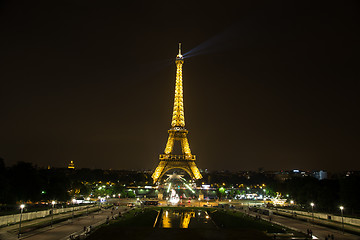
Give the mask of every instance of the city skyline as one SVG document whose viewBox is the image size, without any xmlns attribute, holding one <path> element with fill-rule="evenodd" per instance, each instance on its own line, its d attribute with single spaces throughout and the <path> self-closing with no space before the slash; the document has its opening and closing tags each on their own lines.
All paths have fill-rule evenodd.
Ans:
<svg viewBox="0 0 360 240">
<path fill-rule="evenodd" d="M 230 169 L 235 170 L 324 169 L 328 171 L 360 170 L 358 124 L 359 85 L 355 51 L 359 34 L 355 7 L 341 2 L 336 5 L 315 3 L 310 9 L 304 2 L 299 5 L 289 3 L 265 3 L 261 5 L 242 4 L 235 7 L 192 4 L 191 8 L 185 4 L 167 3 L 163 5 L 120 3 L 98 4 L 94 2 L 63 3 L 58 5 L 46 2 L 36 4 L 24 2 L 2 4 L 1 24 L 2 28 L 0 70 L 1 86 L 0 155 L 8 166 L 20 161 L 31 162 L 40 166 L 64 167 L 72 160 L 78 168 L 129 169 L 155 169 L 158 162 L 158 154 L 164 151 L 172 110 L 176 67 L 174 63 L 178 42 L 182 42 L 185 60 L 184 69 L 184 110 L 192 152 L 198 156 L 197 164 L 200 169 Z"/>
</svg>

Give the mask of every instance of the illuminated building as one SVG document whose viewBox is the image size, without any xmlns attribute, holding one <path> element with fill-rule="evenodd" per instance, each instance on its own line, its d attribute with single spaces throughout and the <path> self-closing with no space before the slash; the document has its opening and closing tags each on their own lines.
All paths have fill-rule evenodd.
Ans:
<svg viewBox="0 0 360 240">
<path fill-rule="evenodd" d="M 72 161 L 71 160 L 68 166 L 68 169 L 75 169 L 74 162 Z"/>
<path fill-rule="evenodd" d="M 327 179 L 327 172 L 325 171 L 321 170 L 319 171 L 315 171 L 313 172 L 313 176 L 319 180 Z"/>
<path fill-rule="evenodd" d="M 155 184 L 167 171 L 177 168 L 186 171 L 190 175 L 192 179 L 201 179 L 202 176 L 195 162 L 196 160 L 196 156 L 192 154 L 190 148 L 187 137 L 188 132 L 185 128 L 184 108 L 183 101 L 183 91 L 182 70 L 182 66 L 184 62 L 183 57 L 181 53 L 181 44 L 179 44 L 179 53 L 176 58 L 175 62 L 177 67 L 176 76 L 175 92 L 173 112 L 172 117 L 171 127 L 168 131 L 169 135 L 167 143 L 165 149 L 164 154 L 160 154 L 159 158 L 160 162 L 152 175 L 152 177 Z M 179 142 L 181 146 L 181 154 L 173 154 L 174 147 L 174 143 L 176 143 Z"/>
</svg>

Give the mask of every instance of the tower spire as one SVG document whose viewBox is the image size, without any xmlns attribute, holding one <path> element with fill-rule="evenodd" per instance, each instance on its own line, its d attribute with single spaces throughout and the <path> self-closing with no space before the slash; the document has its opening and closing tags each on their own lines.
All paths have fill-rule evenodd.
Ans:
<svg viewBox="0 0 360 240">
<path fill-rule="evenodd" d="M 176 58 L 175 62 L 177 67 L 176 76 L 175 92 L 173 112 L 171 126 L 174 127 L 185 127 L 184 111 L 183 100 L 183 92 L 182 71 L 182 66 L 184 62 L 183 57 L 181 54 L 181 43 L 179 43 L 179 53 Z"/>
<path fill-rule="evenodd" d="M 182 59 L 183 57 L 181 53 L 181 43 L 179 43 L 179 52 L 177 56 L 178 59 Z"/>
</svg>

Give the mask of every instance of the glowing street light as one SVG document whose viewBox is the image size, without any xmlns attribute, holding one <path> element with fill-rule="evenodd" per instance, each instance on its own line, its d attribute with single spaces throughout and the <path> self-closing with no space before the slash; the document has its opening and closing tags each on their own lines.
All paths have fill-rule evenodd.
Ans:
<svg viewBox="0 0 360 240">
<path fill-rule="evenodd" d="M 310 204 L 312 208 L 312 219 L 314 223 L 314 211 L 313 213 L 314 205 L 315 205 L 312 201 Z"/>
<path fill-rule="evenodd" d="M 292 205 L 292 212 L 293 218 L 295 216 L 294 213 L 294 209 L 293 204 L 294 206 L 294 201 L 292 200 L 290 200 L 290 204 Z"/>
<path fill-rule="evenodd" d="M 342 206 L 340 206 L 342 221 L 342 231 L 344 235 L 344 227 L 343 214 L 344 207 Z"/>
<path fill-rule="evenodd" d="M 54 212 L 53 214 L 54 210 L 54 206 L 56 203 L 57 202 L 53 201 L 50 203 L 52 204 L 51 217 L 51 228 L 53 225 L 53 216 Z"/>
<path fill-rule="evenodd" d="M 19 227 L 18 238 L 20 238 L 21 232 L 21 225 L 22 217 L 23 209 L 25 208 L 25 204 L 21 204 L 20 207 L 21 211 L 20 220 Z"/>
<path fill-rule="evenodd" d="M 73 197 L 72 202 L 73 206 L 72 219 L 74 219 L 74 209 L 76 201 L 75 197 L 74 199 Z"/>
<path fill-rule="evenodd" d="M 266 205 L 266 190 L 264 187 L 263 192 L 264 192 L 263 199 L 263 203 L 265 207 Z"/>
</svg>

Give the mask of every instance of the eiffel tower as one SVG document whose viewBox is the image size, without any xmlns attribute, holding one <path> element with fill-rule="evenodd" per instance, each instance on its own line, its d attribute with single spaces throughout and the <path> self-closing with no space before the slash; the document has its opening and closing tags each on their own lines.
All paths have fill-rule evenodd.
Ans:
<svg viewBox="0 0 360 240">
<path fill-rule="evenodd" d="M 181 43 L 179 43 L 179 52 L 176 58 L 175 62 L 177 67 L 176 76 L 175 92 L 173 112 L 172 118 L 171 127 L 168 131 L 169 135 L 165 149 L 164 154 L 160 154 L 159 159 L 160 160 L 159 164 L 152 175 L 154 183 L 158 182 L 164 174 L 168 171 L 172 169 L 177 168 L 181 169 L 185 171 L 190 175 L 192 179 L 201 179 L 202 176 L 195 162 L 196 160 L 196 156 L 192 154 L 190 148 L 187 137 L 188 132 L 185 128 L 184 108 L 183 103 L 183 94 L 182 71 L 182 66 L 184 62 L 183 57 L 181 53 Z M 174 154 L 174 143 L 176 143 L 179 142 L 181 146 L 181 154 Z"/>
</svg>

